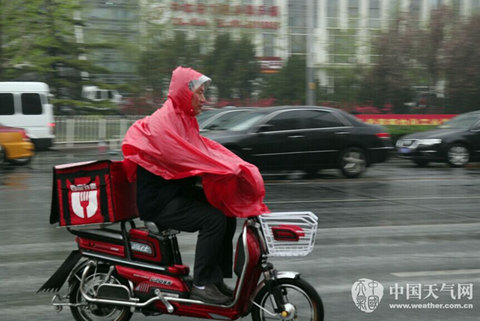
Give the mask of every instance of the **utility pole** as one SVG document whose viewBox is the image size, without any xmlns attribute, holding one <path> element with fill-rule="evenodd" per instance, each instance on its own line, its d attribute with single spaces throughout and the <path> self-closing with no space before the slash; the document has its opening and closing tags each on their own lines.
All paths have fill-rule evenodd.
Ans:
<svg viewBox="0 0 480 321">
<path fill-rule="evenodd" d="M 306 58 L 306 105 L 315 105 L 316 100 L 315 93 L 316 85 L 314 79 L 314 73 L 313 50 L 313 28 L 314 20 L 313 22 L 314 14 L 314 0 L 307 0 L 306 11 L 307 30 L 306 39 L 306 51 L 307 49 Z"/>
</svg>

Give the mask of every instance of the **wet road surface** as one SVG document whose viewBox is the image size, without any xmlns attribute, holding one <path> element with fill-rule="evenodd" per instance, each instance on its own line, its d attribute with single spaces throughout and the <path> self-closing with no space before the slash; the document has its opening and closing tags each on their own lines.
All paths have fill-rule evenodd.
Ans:
<svg viewBox="0 0 480 321">
<path fill-rule="evenodd" d="M 471 165 L 466 168 L 454 169 L 440 164 L 421 169 L 403 160 L 393 159 L 388 162 L 371 167 L 363 177 L 356 179 L 344 179 L 334 170 L 322 171 L 316 178 L 307 180 L 298 174 L 284 176 L 266 175 L 266 202 L 272 211 L 312 211 L 320 218 L 315 248 L 310 256 L 295 258 L 272 258 L 278 270 L 297 271 L 317 289 L 324 302 L 327 320 L 445 320 L 478 321 L 480 313 L 480 165 Z M 51 167 L 56 164 L 104 158 L 119 159 L 119 154 L 98 154 L 96 150 L 64 150 L 39 153 L 29 166 L 9 166 L 0 170 L 0 320 L 74 320 L 67 309 L 57 314 L 49 304 L 52 295 L 34 293 L 56 269 L 74 246 L 73 237 L 64 229 L 48 225 L 51 196 Z M 358 293 L 352 290 L 353 283 L 363 278 L 378 281 L 384 288 L 383 297 L 374 312 L 366 313 L 356 307 L 353 298 L 358 299 Z M 182 233 L 179 238 L 184 262 L 191 264 L 193 260 L 195 234 Z M 131 320 L 196 320 L 169 316 L 148 317 L 137 315 Z M 365 295 L 369 299 L 378 299 L 379 295 L 367 287 Z M 409 304 L 409 306 L 393 306 L 389 304 Z M 426 304 L 422 308 L 412 304 Z"/>
</svg>

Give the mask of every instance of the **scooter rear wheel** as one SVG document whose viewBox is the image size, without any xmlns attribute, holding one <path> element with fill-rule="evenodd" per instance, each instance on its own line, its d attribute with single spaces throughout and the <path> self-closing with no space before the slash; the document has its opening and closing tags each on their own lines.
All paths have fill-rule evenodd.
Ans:
<svg viewBox="0 0 480 321">
<path fill-rule="evenodd" d="M 77 321 L 128 321 L 132 317 L 132 313 L 129 307 L 103 304 L 87 303 L 84 299 L 80 291 L 80 280 L 76 277 L 71 284 L 70 299 L 70 303 L 75 304 L 84 304 L 86 305 L 70 306 L 72 314 Z M 103 284 L 108 272 L 108 266 L 104 265 L 99 265 L 96 270 L 94 268 L 86 277 L 84 290 L 91 295 L 102 282 Z M 126 284 L 113 274 L 111 274 L 109 283 L 118 284 Z"/>
<path fill-rule="evenodd" d="M 279 279 L 278 281 L 286 303 L 290 303 L 294 308 L 294 312 L 284 317 L 280 314 L 274 313 L 274 301 L 273 294 L 269 292 L 267 288 L 263 287 L 259 292 L 255 298 L 251 313 L 253 321 L 278 320 L 284 321 L 289 320 L 314 321 L 324 321 L 324 313 L 322 300 L 314 288 L 309 283 L 299 278 L 297 279 Z"/>
</svg>

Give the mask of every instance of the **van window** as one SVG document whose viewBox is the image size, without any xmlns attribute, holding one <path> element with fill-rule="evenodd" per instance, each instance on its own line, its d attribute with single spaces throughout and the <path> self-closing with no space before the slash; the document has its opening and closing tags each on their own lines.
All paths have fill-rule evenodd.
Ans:
<svg viewBox="0 0 480 321">
<path fill-rule="evenodd" d="M 13 115 L 15 112 L 14 107 L 14 103 L 13 94 L 7 93 L 0 93 L 0 115 Z"/>
<path fill-rule="evenodd" d="M 40 97 L 40 95 L 36 93 L 23 93 L 25 94 L 21 94 L 22 108 L 22 113 L 26 115 L 41 115 L 42 113 L 42 105 Z"/>
</svg>

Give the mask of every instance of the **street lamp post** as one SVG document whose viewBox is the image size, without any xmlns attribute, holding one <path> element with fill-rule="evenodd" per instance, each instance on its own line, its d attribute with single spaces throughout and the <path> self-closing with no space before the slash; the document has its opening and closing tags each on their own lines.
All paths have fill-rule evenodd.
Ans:
<svg viewBox="0 0 480 321">
<path fill-rule="evenodd" d="M 306 39 L 306 51 L 307 49 L 306 58 L 306 105 L 315 105 L 316 98 L 315 95 L 315 87 L 314 74 L 313 51 L 313 23 L 314 9 L 313 0 L 307 0 L 306 11 L 307 30 Z"/>
</svg>

